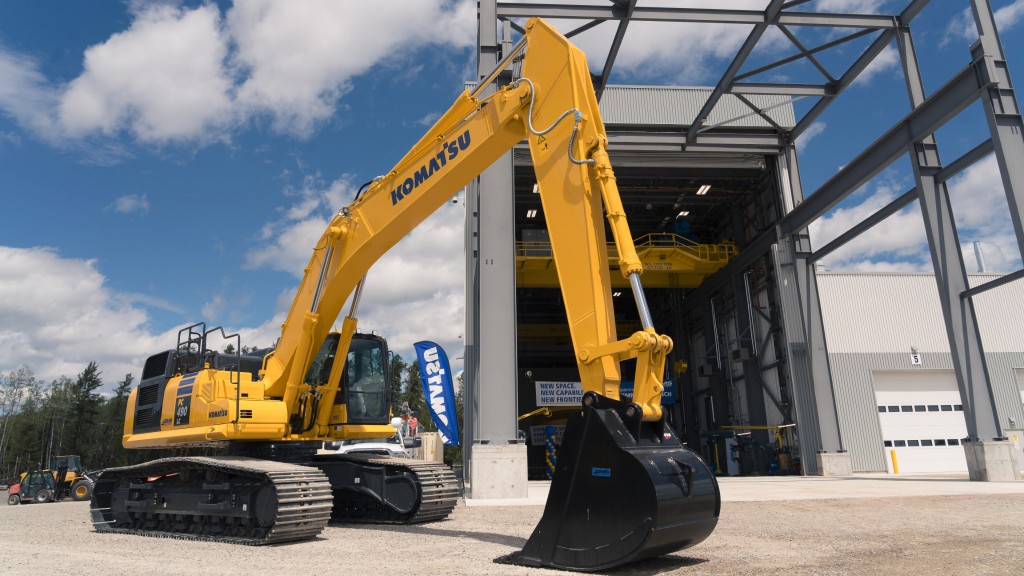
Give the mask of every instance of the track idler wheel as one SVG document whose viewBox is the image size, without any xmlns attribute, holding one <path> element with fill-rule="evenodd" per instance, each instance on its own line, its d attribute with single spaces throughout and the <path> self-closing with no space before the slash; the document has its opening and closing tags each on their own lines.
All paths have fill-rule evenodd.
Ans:
<svg viewBox="0 0 1024 576">
<path fill-rule="evenodd" d="M 523 550 L 497 561 L 523 565 L 582 571 L 602 570 L 639 560 L 663 555 L 698 544 L 709 536 L 717 524 L 721 502 L 717 482 L 711 470 L 699 456 L 684 446 L 672 430 L 662 422 L 643 422 L 639 416 L 638 406 L 589 393 L 584 398 L 584 409 L 569 418 L 557 457 L 557 465 L 542 518 Z"/>
</svg>

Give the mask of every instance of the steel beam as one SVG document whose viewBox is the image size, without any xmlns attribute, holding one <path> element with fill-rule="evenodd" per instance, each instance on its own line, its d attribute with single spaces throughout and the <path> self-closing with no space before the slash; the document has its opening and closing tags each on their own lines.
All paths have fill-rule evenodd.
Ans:
<svg viewBox="0 0 1024 576">
<path fill-rule="evenodd" d="M 774 22 L 782 8 L 783 0 L 771 0 L 764 12 L 764 21 L 755 25 L 750 32 L 734 58 L 698 113 L 687 131 L 687 142 L 694 142 L 698 131 L 709 116 L 723 94 L 730 90 L 736 76 L 746 60 L 770 24 Z"/>
<path fill-rule="evenodd" d="M 835 239 L 825 246 L 815 251 L 809 260 L 815 262 L 824 258 L 834 251 L 919 198 L 916 186 L 915 187 L 894 200 Z M 992 140 L 987 140 L 937 172 L 935 178 L 937 182 L 944 182 L 968 167 L 972 164 L 992 151 Z"/>
<path fill-rule="evenodd" d="M 914 143 L 911 159 L 923 218 L 928 238 L 940 303 L 950 346 L 953 365 L 963 406 L 968 436 L 973 440 L 1003 438 L 975 309 L 972 299 L 964 299 L 959 296 L 970 287 L 946 185 L 935 178 L 941 167 L 937 143 L 930 131 L 925 137 Z M 898 34 L 898 43 L 911 104 L 915 109 L 925 103 L 924 88 L 912 39 L 908 28 L 901 28 Z"/>
<path fill-rule="evenodd" d="M 807 258 L 810 263 L 819 261 L 879 223 L 919 198 L 916 187 L 903 194 L 870 216 L 866 218 L 832 241 L 815 251 Z"/>
<path fill-rule="evenodd" d="M 993 280 L 972 288 L 961 293 L 960 297 L 964 299 L 968 298 L 972 298 L 977 295 L 992 289 L 1011 283 L 1024 277 L 1024 269 L 1005 275 Z"/>
<path fill-rule="evenodd" d="M 819 46 L 807 50 L 803 53 L 795 54 L 772 63 L 736 76 L 735 80 L 741 80 L 778 67 L 803 58 L 808 57 L 816 53 L 845 43 L 869 34 L 876 32 L 876 30 L 868 29 L 864 29 Z M 826 75 L 830 80 L 834 80 L 830 75 Z"/>
<path fill-rule="evenodd" d="M 767 109 L 761 109 L 748 99 L 739 94 L 734 94 L 734 97 L 742 102 L 758 116 L 768 123 L 779 133 L 784 133 L 785 129 L 776 122 L 766 113 Z"/>
<path fill-rule="evenodd" d="M 772 23 L 763 11 L 685 8 L 646 7 L 636 7 L 632 21 L 741 24 L 754 25 Z M 503 3 L 498 6 L 498 18 L 528 18 L 618 20 L 622 18 L 618 7 L 611 5 L 604 6 L 510 3 Z M 845 27 L 858 28 L 887 29 L 897 26 L 893 16 L 864 14 L 849 14 L 814 12 L 782 12 L 777 23 L 794 26 Z"/>
<path fill-rule="evenodd" d="M 988 0 L 972 0 L 972 7 L 979 32 L 979 40 L 973 49 L 973 58 L 985 60 L 987 73 L 995 83 L 985 93 L 982 99 L 1002 179 L 1003 186 L 1020 253 L 1024 254 L 1024 161 L 1024 125 L 1011 80 L 991 8 Z"/>
<path fill-rule="evenodd" d="M 695 143 L 687 145 L 685 136 L 677 132 L 643 132 L 631 131 L 608 134 L 610 149 L 651 150 L 661 150 L 699 152 L 740 152 L 752 154 L 776 155 L 784 144 L 782 136 L 777 133 L 721 133 L 715 132 L 699 134 Z M 616 129 L 623 125 L 616 125 Z"/>
<path fill-rule="evenodd" d="M 986 87 L 979 76 L 976 63 L 966 67 L 947 83 L 895 125 L 884 135 L 871 145 L 810 196 L 791 213 L 780 220 L 778 227 L 780 237 L 792 234 L 806 227 L 909 150 L 914 143 L 921 141 L 967 107 L 978 98 Z"/>
<path fill-rule="evenodd" d="M 895 31 L 898 25 L 907 26 L 929 2 L 929 0 L 914 0 L 894 20 L 894 26 L 886 28 L 849 68 L 835 84 L 836 96 L 842 93 L 895 38 Z M 794 140 L 808 128 L 825 110 L 832 102 L 827 99 L 822 99 L 804 115 L 790 134 Z"/>
<path fill-rule="evenodd" d="M 758 94 L 804 96 L 813 96 L 829 98 L 834 97 L 837 89 L 831 84 L 823 84 L 819 85 L 813 84 L 773 83 L 760 83 L 748 82 L 746 83 L 736 83 L 731 86 L 730 93 L 737 94 Z"/>
<path fill-rule="evenodd" d="M 813 64 L 828 81 L 834 81 L 835 79 L 818 59 L 814 57 L 814 53 L 803 45 L 803 44 L 785 25 L 778 25 L 779 29 L 801 53 L 807 60 Z"/>
<path fill-rule="evenodd" d="M 787 369 L 794 403 L 795 418 L 800 439 L 800 452 L 804 473 L 818 474 L 815 456 L 818 451 L 826 449 L 822 442 L 822 431 L 819 425 L 819 412 L 815 390 L 812 385 L 812 373 L 808 356 L 808 345 L 801 316 L 801 293 L 796 287 L 796 262 L 792 237 L 774 245 L 772 251 L 772 260 L 775 265 L 775 273 L 779 283 L 778 297 L 782 320 Z"/>
<path fill-rule="evenodd" d="M 632 16 L 636 7 L 637 0 L 625 0 L 617 3 L 616 9 L 622 12 L 622 16 L 617 27 L 616 32 L 614 36 L 602 71 L 600 76 L 595 83 L 596 85 L 595 89 L 597 100 L 600 102 L 602 95 L 611 74 L 616 59 Z"/>
<path fill-rule="evenodd" d="M 747 424 L 767 424 L 767 415 L 765 399 L 763 392 L 759 359 L 755 352 L 757 336 L 755 332 L 755 327 L 752 323 L 747 278 L 744 274 L 734 276 L 733 289 L 733 298 L 737 329 L 737 337 L 741 346 L 745 345 L 748 352 L 748 359 L 742 361 L 744 392 L 747 410 Z M 766 455 L 754 449 L 753 458 L 756 469 L 760 472 L 766 471 L 767 465 Z M 767 430 L 752 430 L 752 438 L 761 445 L 769 445 L 770 439 Z"/>
</svg>

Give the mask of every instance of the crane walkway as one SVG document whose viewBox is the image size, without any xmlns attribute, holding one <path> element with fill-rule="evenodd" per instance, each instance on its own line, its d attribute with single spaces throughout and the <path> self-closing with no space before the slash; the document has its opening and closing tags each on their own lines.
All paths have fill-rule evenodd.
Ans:
<svg viewBox="0 0 1024 576">
<path fill-rule="evenodd" d="M 729 262 L 738 252 L 734 243 L 702 244 L 672 233 L 652 233 L 633 240 L 644 268 L 643 281 L 645 288 L 694 288 Z M 550 242 L 516 242 L 517 287 L 530 288 L 557 288 L 559 284 Z M 618 252 L 614 243 L 608 243 L 608 254 L 613 272 L 618 271 Z M 618 288 L 628 288 L 628 282 L 621 274 L 613 273 L 611 277 L 612 286 Z"/>
</svg>

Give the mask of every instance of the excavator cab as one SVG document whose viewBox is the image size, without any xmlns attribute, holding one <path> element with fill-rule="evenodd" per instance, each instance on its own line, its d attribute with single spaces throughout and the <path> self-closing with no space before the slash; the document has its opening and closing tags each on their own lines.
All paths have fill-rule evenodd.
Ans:
<svg viewBox="0 0 1024 576">
<path fill-rule="evenodd" d="M 383 343 L 371 337 L 365 337 L 353 340 L 349 348 L 343 379 L 346 403 L 348 407 L 348 422 L 353 423 L 377 423 L 388 422 L 390 417 L 390 399 L 387 386 L 387 353 Z"/>
<path fill-rule="evenodd" d="M 351 522 L 420 523 L 449 516 L 458 494 L 454 474 L 440 463 L 315 453 L 324 440 L 389 437 L 388 356 L 382 338 L 356 335 L 358 306 L 368 269 L 415 227 L 523 139 L 528 142 L 583 389 L 587 392 L 583 407 L 569 420 L 544 517 L 524 549 L 512 559 L 526 565 L 596 571 L 691 546 L 708 537 L 717 520 L 721 500 L 711 470 L 665 426 L 660 401 L 671 338 L 656 331 L 639 278 L 644 269 L 632 239 L 608 153 L 608 142 L 585 55 L 548 23 L 530 18 L 521 41 L 470 92 L 466 90 L 390 171 L 374 179 L 331 219 L 314 250 L 274 349 L 261 357 L 223 354 L 207 349 L 207 336 L 216 332 L 240 350 L 240 337 L 198 324 L 179 331 L 178 347 L 150 357 L 127 405 L 123 442 L 128 448 L 225 447 L 229 456 L 170 458 L 104 471 L 93 499 L 93 518 L 98 531 L 178 535 L 258 545 L 316 537 L 330 517 Z M 610 274 L 614 264 L 631 286 L 642 328 L 622 340 L 617 333 Z M 623 362 L 634 362 L 634 394 L 630 403 L 617 400 Z M 337 337 L 329 334 L 347 301 L 350 307 Z M 606 225 L 615 241 L 615 262 L 610 261 Z M 507 68 L 517 79 L 498 88 Z"/>
</svg>

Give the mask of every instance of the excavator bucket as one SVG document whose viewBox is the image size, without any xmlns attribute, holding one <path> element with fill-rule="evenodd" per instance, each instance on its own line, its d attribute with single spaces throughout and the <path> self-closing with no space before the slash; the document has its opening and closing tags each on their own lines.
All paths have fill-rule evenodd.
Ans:
<svg viewBox="0 0 1024 576">
<path fill-rule="evenodd" d="M 568 419 L 543 517 L 522 551 L 503 558 L 498 562 L 581 571 L 602 570 L 635 561 L 662 555 L 698 544 L 709 536 L 717 524 L 721 501 L 717 482 L 711 470 L 699 456 L 684 446 L 672 430 L 661 422 L 652 423 L 629 417 L 631 405 L 589 392 L 584 399 L 584 409 Z"/>
</svg>

